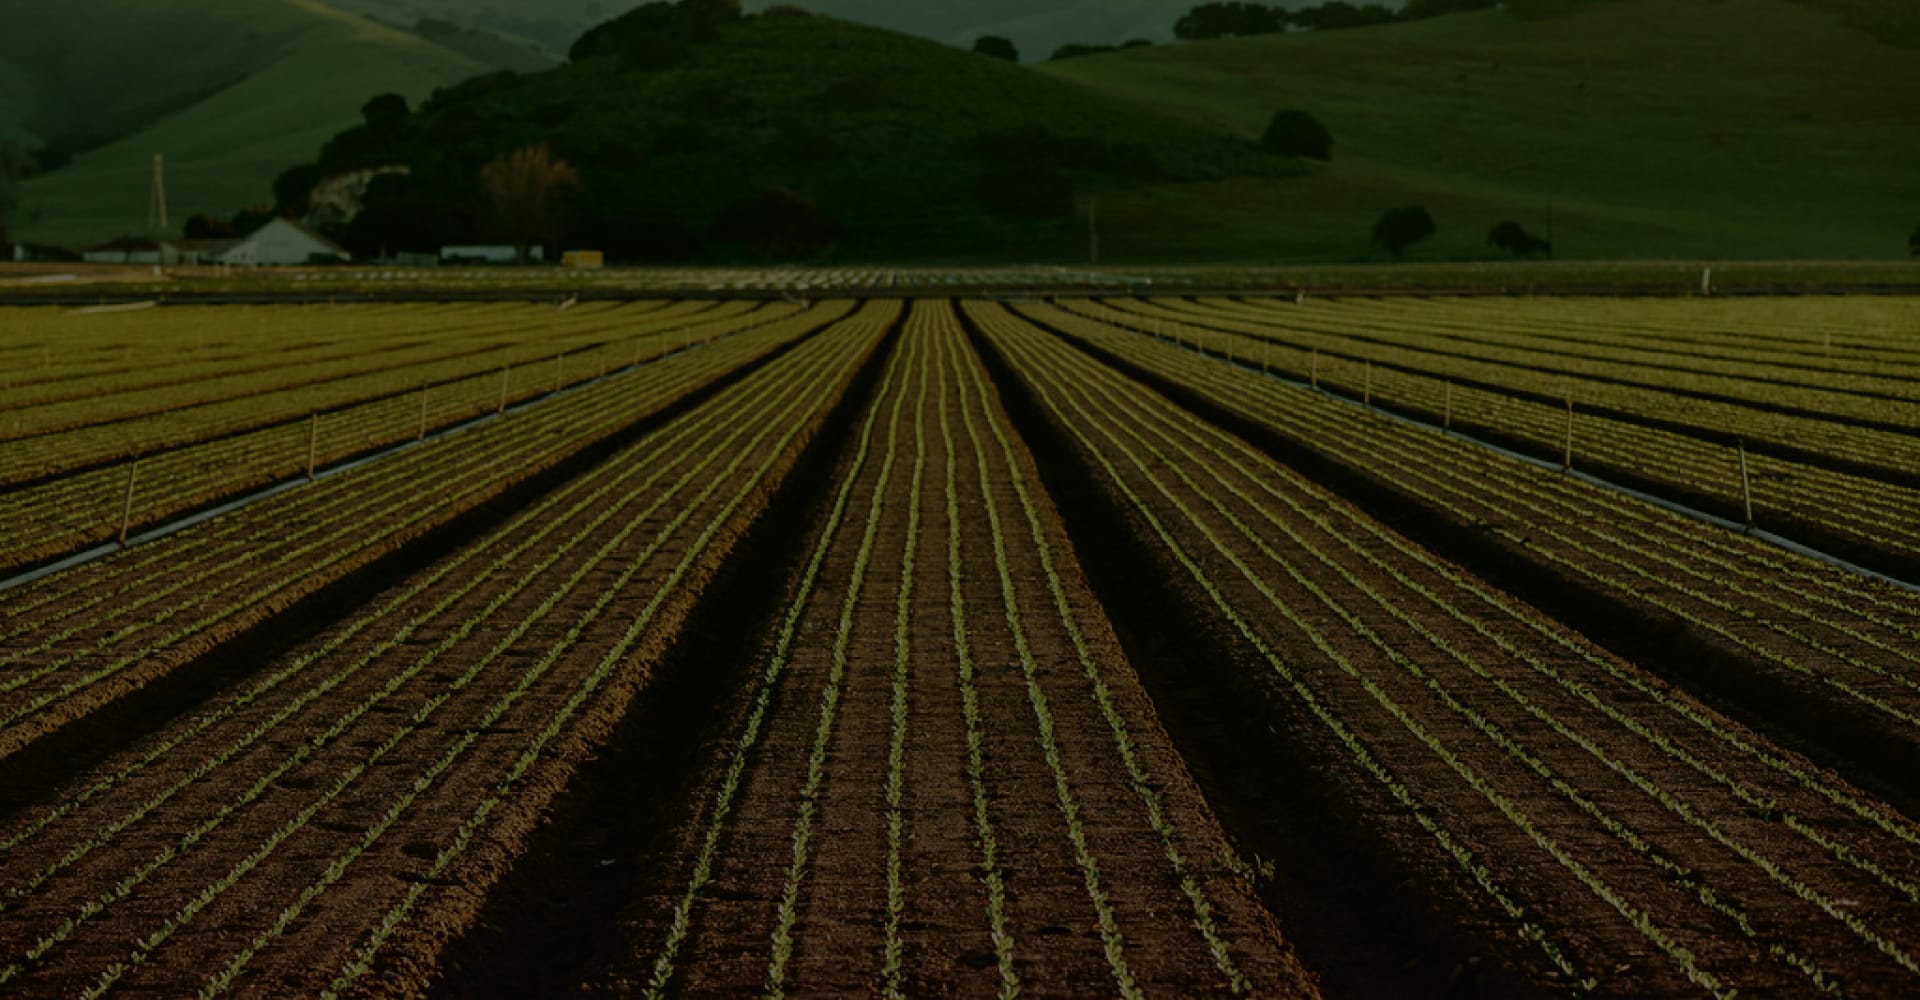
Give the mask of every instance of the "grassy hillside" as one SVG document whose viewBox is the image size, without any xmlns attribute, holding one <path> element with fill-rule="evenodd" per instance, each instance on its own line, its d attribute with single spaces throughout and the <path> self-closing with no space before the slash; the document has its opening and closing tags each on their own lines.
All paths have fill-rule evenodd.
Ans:
<svg viewBox="0 0 1920 1000">
<path fill-rule="evenodd" d="M 1488 227 L 1509 217 L 1543 233 L 1551 212 L 1562 257 L 1886 257 L 1906 254 L 1905 238 L 1920 215 L 1920 78 L 1912 52 L 1894 48 L 1822 8 L 1839 0 L 1611 0 L 1553 19 L 1525 22 L 1491 11 L 1349 32 L 1291 35 L 1163 47 L 1048 65 L 1037 72 L 1244 136 L 1257 137 L 1276 108 L 1305 108 L 1325 121 L 1336 137 L 1335 162 L 1310 180 L 1283 186 L 1225 182 L 1110 199 L 1108 243 L 1119 253 L 1149 253 L 1145 238 L 1162 236 L 1161 215 L 1179 205 L 1208 219 L 1190 235 L 1193 248 L 1231 247 L 1277 257 L 1352 258 L 1367 254 L 1366 228 L 1382 209 L 1414 201 L 1430 207 L 1442 231 L 1415 255 L 1438 259 L 1481 254 Z M 1850 0 L 1855 15 L 1879 11 L 1865 0 Z"/>
<path fill-rule="evenodd" d="M 270 182 L 280 171 L 308 156 L 316 144 L 357 118 L 360 105 L 375 94 L 394 91 L 418 98 L 489 67 L 413 36 L 336 10 L 314 0 L 145 0 L 133 6 L 116 0 L 64 0 L 23 10 L 32 30 L 1 35 L 0 54 L 32 86 L 34 97 L 20 101 L 12 122 L 37 138 L 93 144 L 105 134 L 117 137 L 80 154 L 68 165 L 25 182 L 14 228 L 25 239 L 79 246 L 145 228 L 151 156 L 166 154 L 171 208 L 176 222 L 198 211 L 229 213 L 239 207 L 270 200 Z"/>
<path fill-rule="evenodd" d="M 1084 226 L 1076 212 L 1075 191 L 1124 190 L 1173 183 L 1246 178 L 1251 183 L 1279 183 L 1301 171 L 1297 164 L 1206 128 L 1099 96 L 1012 65 L 914 38 L 802 13 L 756 15 L 678 37 L 635 16 L 593 35 L 593 53 L 546 74 L 473 81 L 433 101 L 384 138 L 360 129 L 331 143 L 322 166 L 330 174 L 397 161 L 413 166 L 414 179 L 369 201 L 378 207 L 356 238 L 373 247 L 431 246 L 489 234 L 477 175 L 482 164 L 524 146 L 544 141 L 580 172 L 581 186 L 568 238 L 614 248 L 642 230 L 672 228 L 707 253 L 726 240 L 709 227 L 730 205 L 775 190 L 795 191 L 842 225 L 839 254 L 856 257 L 1057 257 L 1084 254 Z M 1033 211 L 992 205 L 982 186 L 1010 171 L 1013 198 L 1026 198 L 1035 185 L 1053 194 Z"/>
<path fill-rule="evenodd" d="M 1202 0 L 803 0 L 800 6 L 827 15 L 930 38 L 967 48 L 980 36 L 990 34 L 1014 39 L 1026 61 L 1043 61 L 1059 46 L 1068 42 L 1113 44 L 1137 37 L 1156 41 L 1170 39 L 1175 21 Z M 777 5 L 779 0 L 754 0 L 747 5 L 755 10 Z M 1302 6 L 1302 0 L 1274 0 L 1278 6 Z"/>
<path fill-rule="evenodd" d="M 422 18 L 439 19 L 533 42 L 553 53 L 564 54 L 575 40 L 589 28 L 618 16 L 637 5 L 643 0 L 490 0 L 481 4 L 467 0 L 330 0 L 336 7 L 396 24 L 411 24 Z"/>
</svg>

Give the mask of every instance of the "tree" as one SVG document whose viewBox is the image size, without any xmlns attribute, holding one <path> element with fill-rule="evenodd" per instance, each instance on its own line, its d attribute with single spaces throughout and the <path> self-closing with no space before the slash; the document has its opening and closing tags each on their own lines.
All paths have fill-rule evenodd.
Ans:
<svg viewBox="0 0 1920 1000">
<path fill-rule="evenodd" d="M 393 93 L 387 93 L 375 97 L 362 106 L 361 112 L 367 126 L 377 134 L 386 134 L 409 116 L 410 110 L 406 97 Z"/>
<path fill-rule="evenodd" d="M 575 62 L 602 56 L 619 56 L 635 66 L 660 69 L 675 65 L 687 57 L 690 46 L 713 40 L 726 25 L 740 21 L 743 17 L 739 0 L 682 0 L 678 3 L 648 3 L 635 7 L 625 15 L 597 26 L 583 34 L 570 49 L 569 56 Z"/>
<path fill-rule="evenodd" d="M 549 146 L 543 143 L 520 149 L 490 162 L 481 169 L 480 179 L 487 196 L 491 220 L 499 233 L 514 243 L 520 263 L 526 263 L 531 245 L 557 239 L 565 196 L 579 184 L 579 176 L 570 164 L 555 157 Z"/>
<path fill-rule="evenodd" d="M 307 215 L 311 207 L 312 195 L 324 178 L 319 166 L 312 164 L 303 164 L 288 169 L 277 177 L 273 185 L 276 209 L 284 215 L 296 218 Z"/>
<path fill-rule="evenodd" d="M 1385 211 L 1372 227 L 1372 243 L 1385 249 L 1396 258 L 1401 257 L 1405 249 L 1433 235 L 1437 230 L 1437 226 L 1425 206 L 1414 205 L 1399 207 Z"/>
<path fill-rule="evenodd" d="M 228 227 L 234 235 L 241 236 L 250 235 L 278 217 L 270 205 L 260 204 L 242 209 L 235 213 L 227 223 Z"/>
<path fill-rule="evenodd" d="M 1417 20 L 1477 10 L 1492 8 L 1501 4 L 1502 0 L 1408 0 L 1400 12 L 1400 18 L 1404 20 Z"/>
<path fill-rule="evenodd" d="M 203 213 L 192 216 L 186 220 L 183 229 L 183 235 L 190 240 L 226 239 L 237 235 L 231 220 Z"/>
<path fill-rule="evenodd" d="M 1548 241 L 1529 232 L 1517 222 L 1507 221 L 1498 224 L 1489 231 L 1487 241 L 1490 246 L 1518 257 L 1551 256 L 1552 246 Z"/>
<path fill-rule="evenodd" d="M 0 245 L 9 244 L 9 219 L 13 211 L 18 205 L 18 182 L 31 174 L 35 164 L 34 157 L 24 146 L 14 140 L 0 141 Z"/>
<path fill-rule="evenodd" d="M 1014 43 L 1009 39 L 998 36 L 983 36 L 976 41 L 972 51 L 978 54 L 1015 63 L 1020 62 L 1020 54 Z"/>
<path fill-rule="evenodd" d="M 1203 4 L 1194 8 L 1176 22 L 1174 33 L 1179 40 L 1201 40 L 1277 33 L 1287 30 L 1288 14 L 1284 9 L 1244 2 L 1218 2 Z"/>
<path fill-rule="evenodd" d="M 1920 257 L 1920 225 L 1916 225 L 1914 232 L 1909 238 L 1908 243 L 1910 250 L 1914 256 Z"/>
<path fill-rule="evenodd" d="M 1261 140 L 1262 147 L 1279 154 L 1323 161 L 1331 161 L 1333 138 L 1326 126 L 1309 113 L 1298 110 L 1283 110 L 1275 113 Z"/>
<path fill-rule="evenodd" d="M 731 203 L 719 212 L 710 227 L 714 242 L 744 247 L 756 257 L 794 259 L 817 255 L 841 240 L 844 234 L 842 225 L 812 201 L 791 190 L 777 189 Z"/>
<path fill-rule="evenodd" d="M 1109 53 L 1117 51 L 1117 47 L 1112 45 L 1069 43 L 1056 48 L 1049 61 L 1057 61 L 1094 55 Z"/>
<path fill-rule="evenodd" d="M 1313 8 L 1308 8 L 1293 12 L 1290 19 L 1296 25 L 1311 30 L 1346 30 L 1390 23 L 1398 18 L 1394 11 L 1377 4 L 1371 4 L 1358 7 L 1343 0 L 1336 0 Z"/>
</svg>

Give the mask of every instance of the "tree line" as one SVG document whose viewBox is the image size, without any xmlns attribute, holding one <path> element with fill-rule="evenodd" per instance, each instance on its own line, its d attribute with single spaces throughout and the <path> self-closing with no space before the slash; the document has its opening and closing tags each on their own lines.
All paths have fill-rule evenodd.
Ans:
<svg viewBox="0 0 1920 1000">
<path fill-rule="evenodd" d="M 1189 41 L 1272 34 L 1296 30 L 1318 31 L 1354 29 L 1396 22 L 1421 20 L 1451 14 L 1501 7 L 1514 16 L 1528 19 L 1550 16 L 1593 0 L 1410 0 L 1397 11 L 1380 4 L 1357 4 L 1335 0 L 1320 5 L 1296 10 L 1250 2 L 1210 2 L 1195 7 L 1177 21 L 1174 30 L 1178 39 Z"/>
</svg>

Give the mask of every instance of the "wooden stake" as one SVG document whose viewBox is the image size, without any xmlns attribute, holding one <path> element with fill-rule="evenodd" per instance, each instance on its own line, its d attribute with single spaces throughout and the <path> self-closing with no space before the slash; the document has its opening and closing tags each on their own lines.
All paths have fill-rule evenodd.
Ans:
<svg viewBox="0 0 1920 1000">
<path fill-rule="evenodd" d="M 416 441 L 424 441 L 428 428 L 429 406 L 429 387 L 424 383 L 421 392 L 419 429 Z"/>
<path fill-rule="evenodd" d="M 501 380 L 499 400 L 496 414 L 503 414 L 507 404 L 510 372 L 510 366 L 503 366 L 501 373 Z"/>
<path fill-rule="evenodd" d="M 317 454 L 318 414 L 314 413 L 310 418 L 310 424 L 309 447 L 306 465 L 306 477 L 310 482 L 315 478 Z"/>
<path fill-rule="evenodd" d="M 1567 419 L 1566 424 L 1565 447 L 1563 462 L 1563 471 L 1571 471 L 1573 460 L 1574 406 L 1572 401 L 1569 397 L 1566 402 Z"/>
<path fill-rule="evenodd" d="M 1372 404 L 1373 364 L 1369 361 L 1365 363 L 1364 375 L 1363 404 L 1371 408 Z"/>
<path fill-rule="evenodd" d="M 634 343 L 632 367 L 638 367 L 642 359 L 643 342 L 642 338 L 636 337 Z"/>
<path fill-rule="evenodd" d="M 564 355 L 556 355 L 554 360 L 555 364 L 552 391 L 557 392 L 560 388 L 563 382 L 563 367 Z"/>
<path fill-rule="evenodd" d="M 1312 352 L 1310 366 L 1310 383 L 1313 388 L 1319 389 L 1319 353 L 1316 347 Z"/>
<path fill-rule="evenodd" d="M 1264 374 L 1269 372 L 1270 368 L 1270 353 L 1271 343 L 1263 340 L 1262 343 L 1262 354 L 1261 369 Z"/>
<path fill-rule="evenodd" d="M 1745 514 L 1745 523 L 1748 529 L 1752 529 L 1755 525 L 1754 506 L 1748 460 L 1743 439 L 1738 444 L 1739 459 Z"/>
<path fill-rule="evenodd" d="M 1444 389 L 1444 406 L 1443 427 L 1449 430 L 1453 427 L 1453 387 L 1451 381 L 1446 381 Z"/>
<path fill-rule="evenodd" d="M 129 536 L 137 476 L 138 466 L 138 459 L 130 463 L 123 506 L 123 516 L 118 538 L 120 546 L 125 547 Z"/>
</svg>

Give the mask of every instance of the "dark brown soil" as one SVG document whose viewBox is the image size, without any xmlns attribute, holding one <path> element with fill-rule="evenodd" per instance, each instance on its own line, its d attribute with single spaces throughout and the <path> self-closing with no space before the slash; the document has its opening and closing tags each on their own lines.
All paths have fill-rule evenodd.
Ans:
<svg viewBox="0 0 1920 1000">
<path fill-rule="evenodd" d="M 1687 962 L 1729 986 L 1787 992 L 1808 987 L 1807 973 L 1766 950 L 1780 947 L 1869 992 L 1898 991 L 1911 982 L 1910 960 L 1879 954 L 1880 947 L 1909 948 L 1916 912 L 1905 888 L 1914 868 L 1910 823 L 1887 809 L 1891 829 L 1870 832 L 1830 794 L 1860 802 L 1863 794 L 1783 751 L 1771 750 L 1776 766 L 1737 748 L 1766 742 L 1722 717 L 1718 737 L 1686 720 L 1712 717 L 1711 711 L 1676 694 L 1659 701 L 1660 682 L 1596 651 L 1513 599 L 1459 581 L 1453 570 L 1375 528 L 1350 508 L 1140 389 L 1115 381 L 1119 396 L 1085 396 L 1095 410 L 1048 411 L 1049 420 L 1078 420 L 1145 506 L 1188 550 L 1284 664 L 1419 801 L 1424 814 L 1465 845 L 1573 961 L 1576 973 L 1622 995 L 1667 994 L 1690 989 Z M 1670 944 L 1621 919 L 1609 898 L 1625 898 Z M 1413 829 L 1393 839 L 1405 855 L 1431 854 L 1431 836 Z M 1249 675 L 1274 675 L 1265 658 L 1242 645 L 1238 656 Z M 1875 915 L 1851 925 L 1833 913 L 1839 899 Z M 1487 930 L 1519 947 L 1516 961 L 1530 948 L 1495 916 Z M 1062 387 L 1028 362 L 1027 374 L 1060 399 Z M 1652 742 L 1614 720 L 1650 725 L 1664 743 Z M 1496 795 L 1517 807 L 1527 824 L 1502 818 Z M 1136 544 L 1166 550 L 1135 518 Z M 1057 364 L 1077 356 L 1054 343 L 1044 348 Z M 1213 598 L 1189 588 L 1185 603 L 1205 608 Z M 1375 783 L 1358 772 L 1347 780 L 1358 790 Z M 1834 836 L 1849 844 L 1844 859 L 1830 849 Z M 1165 570 L 1177 581 L 1194 577 L 1170 563 Z M 1327 767 L 1346 754 L 1329 747 Z M 1261 555 L 1261 538 L 1279 549 Z"/>
<path fill-rule="evenodd" d="M 1740 552 L 1646 527 L 1665 548 L 1642 553 L 1593 524 L 1563 537 L 1527 520 L 1582 502 L 1564 477 L 1528 483 L 1480 458 L 1428 473 L 1449 454 L 1378 418 L 1321 419 L 1306 436 L 1264 395 L 1231 396 L 1208 372 L 1166 374 L 1037 330 L 995 305 L 875 307 L 640 411 L 536 425 L 563 445 L 473 491 L 433 464 L 405 500 L 440 512 L 410 529 L 373 521 L 345 559 L 274 561 L 298 543 L 241 516 L 219 524 L 255 558 L 171 595 L 155 589 L 223 558 L 197 535 L 67 576 L 0 625 L 23 670 L 79 650 L 78 665 L 0 696 L 1 712 L 126 648 L 164 652 L 0 734 L 0 993 L 67 997 L 109 980 L 119 993 L 190 994 L 244 955 L 235 993 L 312 996 L 369 953 L 347 995 L 463 997 L 797 994 L 1211 995 L 1497 998 L 1572 994 L 1585 979 L 1599 996 L 1808 995 L 1828 981 L 1855 995 L 1909 995 L 1920 981 L 1920 740 L 1828 682 L 1908 707 L 1905 604 L 1822 604 L 1819 620 L 1775 598 L 1816 582 L 1784 566 L 1753 577 L 1766 599 L 1720 605 L 1686 581 Z M 315 516 L 359 511 L 351 496 L 316 489 Z M 191 636 L 168 633 L 222 608 L 238 612 Z"/>
</svg>

